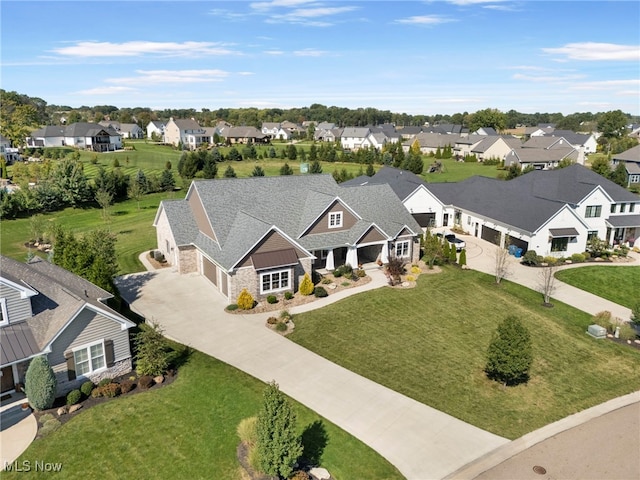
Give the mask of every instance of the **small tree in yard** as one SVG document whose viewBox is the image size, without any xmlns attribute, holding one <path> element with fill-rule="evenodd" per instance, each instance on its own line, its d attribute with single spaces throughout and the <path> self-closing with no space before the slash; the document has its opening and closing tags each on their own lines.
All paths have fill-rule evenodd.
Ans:
<svg viewBox="0 0 640 480">
<path fill-rule="evenodd" d="M 507 249 L 497 246 L 495 251 L 494 258 L 494 268 L 495 282 L 499 285 L 501 281 L 508 276 L 510 272 L 509 257 L 509 253 Z"/>
<path fill-rule="evenodd" d="M 264 473 L 268 475 L 277 475 L 286 479 L 293 471 L 293 467 L 303 451 L 300 438 L 296 433 L 296 416 L 288 402 L 275 382 L 271 382 L 264 391 L 262 408 L 259 413 L 256 427 L 257 439 L 256 444 L 259 468 Z"/>
<path fill-rule="evenodd" d="M 401 275 L 405 273 L 406 262 L 400 258 L 394 256 L 390 256 L 385 268 L 385 272 L 389 280 L 390 285 L 392 286 L 401 282 Z"/>
<path fill-rule="evenodd" d="M 301 283 L 300 284 L 299 288 L 299 292 L 303 295 L 307 296 L 312 294 L 314 290 L 314 285 L 308 273 L 305 273 L 305 274 Z"/>
<path fill-rule="evenodd" d="M 529 331 L 516 316 L 509 316 L 498 326 L 487 352 L 487 361 L 485 369 L 488 378 L 501 382 L 505 385 L 515 385 L 528 381 L 529 377 L 529 370 L 533 360 L 531 340 Z"/>
<path fill-rule="evenodd" d="M 140 375 L 145 375 L 156 376 L 164 374 L 168 367 L 169 354 L 167 344 L 163 335 L 163 331 L 161 327 L 157 325 L 150 326 L 148 325 L 142 325 L 139 333 L 135 335 L 134 343 L 137 352 L 136 357 L 136 372 Z"/>
<path fill-rule="evenodd" d="M 37 411 L 47 409 L 52 407 L 55 399 L 57 383 L 55 375 L 45 356 L 39 356 L 32 359 L 27 370 L 25 377 L 25 389 L 30 405 Z"/>
<path fill-rule="evenodd" d="M 461 267 L 467 265 L 466 253 L 466 249 L 462 249 L 459 256 L 459 260 L 458 262 Z"/>
<path fill-rule="evenodd" d="M 555 274 L 558 269 L 558 267 L 554 265 L 549 265 L 551 266 L 541 268 L 539 275 L 540 282 L 539 283 L 539 291 L 543 294 L 544 304 L 546 306 L 553 306 L 550 302 L 551 296 L 555 291 L 556 287 L 555 280 Z"/>
</svg>

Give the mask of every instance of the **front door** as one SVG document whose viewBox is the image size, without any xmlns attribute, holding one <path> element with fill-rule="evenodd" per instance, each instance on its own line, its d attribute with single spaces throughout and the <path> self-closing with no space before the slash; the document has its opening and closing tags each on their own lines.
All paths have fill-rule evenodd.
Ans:
<svg viewBox="0 0 640 480">
<path fill-rule="evenodd" d="M 443 226 L 448 226 L 448 218 L 449 216 L 446 212 L 443 216 Z"/>
<path fill-rule="evenodd" d="M 13 390 L 15 386 L 14 382 L 13 371 L 12 366 L 9 366 L 2 368 L 1 372 L 0 385 L 0 394 L 10 390 Z"/>
</svg>

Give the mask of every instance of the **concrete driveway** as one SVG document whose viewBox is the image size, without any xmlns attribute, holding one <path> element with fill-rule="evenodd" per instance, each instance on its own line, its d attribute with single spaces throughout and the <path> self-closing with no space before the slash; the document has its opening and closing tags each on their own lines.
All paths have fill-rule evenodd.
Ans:
<svg viewBox="0 0 640 480">
<path fill-rule="evenodd" d="M 21 411 L 21 404 L 27 400 L 23 394 L 12 394 L 12 398 L 3 402 L 0 406 L 0 470 L 2 470 L 9 464 L 15 461 L 28 447 L 34 439 L 37 433 L 37 422 L 31 410 L 25 411 Z"/>
<path fill-rule="evenodd" d="M 167 336 L 223 361 L 265 382 L 275 380 L 284 392 L 367 444 L 388 460 L 408 479 L 433 479 L 442 478 L 500 446 L 506 444 L 508 440 L 480 429 L 411 399 L 345 369 L 299 346 L 264 326 L 268 314 L 234 315 L 224 313 L 225 300 L 204 277 L 196 274 L 180 276 L 169 269 L 126 276 L 118 279 L 118 288 L 134 310 L 163 327 Z M 373 281 L 363 288 L 376 288 L 385 282 L 384 276 L 379 271 L 371 271 Z M 330 296 L 318 302 L 330 302 Z"/>
</svg>

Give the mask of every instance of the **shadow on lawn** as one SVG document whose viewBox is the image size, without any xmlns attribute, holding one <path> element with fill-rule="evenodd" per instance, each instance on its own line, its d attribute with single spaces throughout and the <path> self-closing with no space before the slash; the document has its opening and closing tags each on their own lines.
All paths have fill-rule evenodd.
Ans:
<svg viewBox="0 0 640 480">
<path fill-rule="evenodd" d="M 306 427 L 302 434 L 301 440 L 303 447 L 303 452 L 301 462 L 304 466 L 309 467 L 318 466 L 322 464 L 321 462 L 323 453 L 329 441 L 329 436 L 322 420 L 317 420 Z"/>
</svg>

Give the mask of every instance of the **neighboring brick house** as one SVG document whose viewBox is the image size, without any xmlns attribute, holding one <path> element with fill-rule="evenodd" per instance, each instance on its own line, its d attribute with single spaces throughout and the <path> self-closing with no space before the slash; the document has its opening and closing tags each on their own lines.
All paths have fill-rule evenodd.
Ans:
<svg viewBox="0 0 640 480">
<path fill-rule="evenodd" d="M 0 257 L 0 341 L 1 392 L 5 394 L 14 391 L 15 384 L 24 383 L 26 370 L 31 359 L 37 356 L 46 355 L 58 381 L 57 394 L 63 395 L 88 380 L 95 382 L 127 373 L 133 368 L 128 329 L 135 325 L 102 302 L 114 296 L 97 286 L 59 267 L 37 257 L 25 264 L 5 257 Z"/>
<path fill-rule="evenodd" d="M 299 176 L 261 177 L 196 181 L 192 183 L 184 200 L 165 200 L 161 202 L 154 223 L 157 233 L 158 248 L 173 267 L 182 274 L 197 272 L 208 278 L 232 304 L 244 287 L 258 300 L 270 294 L 296 291 L 303 275 L 317 269 L 333 270 L 337 266 L 347 263 L 353 266 L 385 259 L 392 255 L 403 257 L 409 262 L 417 262 L 419 258 L 419 226 L 387 185 L 347 188 L 340 187 L 330 175 L 307 175 Z"/>
</svg>

